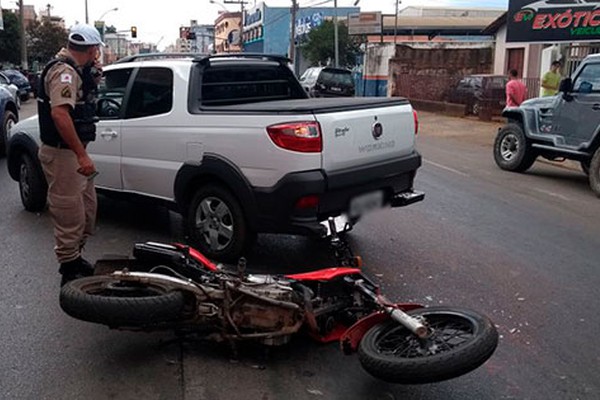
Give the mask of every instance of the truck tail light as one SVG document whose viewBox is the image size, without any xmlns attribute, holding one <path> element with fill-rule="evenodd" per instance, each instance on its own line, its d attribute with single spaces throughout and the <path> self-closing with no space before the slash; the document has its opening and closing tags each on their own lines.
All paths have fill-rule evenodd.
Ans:
<svg viewBox="0 0 600 400">
<path fill-rule="evenodd" d="M 413 112 L 413 114 L 415 130 L 415 135 L 417 135 L 419 130 L 419 122 L 417 113 L 414 109 Z"/>
<path fill-rule="evenodd" d="M 297 209 L 315 209 L 318 207 L 319 203 L 319 197 L 316 195 L 310 195 L 302 197 L 296 202 L 295 207 Z"/>
<path fill-rule="evenodd" d="M 322 136 L 320 126 L 318 122 L 309 121 L 311 122 L 297 122 L 273 125 L 267 127 L 267 131 L 272 141 L 278 146 L 285 149 L 295 151 L 309 153 L 318 153 L 322 151 Z"/>
</svg>

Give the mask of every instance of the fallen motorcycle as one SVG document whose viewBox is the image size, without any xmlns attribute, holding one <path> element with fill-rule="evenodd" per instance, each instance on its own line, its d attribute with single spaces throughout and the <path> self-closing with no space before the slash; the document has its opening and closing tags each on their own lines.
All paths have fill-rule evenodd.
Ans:
<svg viewBox="0 0 600 400">
<path fill-rule="evenodd" d="M 335 232 L 332 224 L 332 243 L 340 267 L 289 275 L 255 275 L 246 273 L 244 259 L 240 260 L 236 271 L 228 271 L 223 266 L 214 264 L 195 249 L 180 244 L 144 243 L 134 245 L 134 259 L 112 261 L 119 269 L 104 275 L 97 275 L 72 281 L 62 287 L 59 304 L 68 315 L 81 320 L 103 324 L 115 329 L 145 331 L 166 330 L 199 334 L 206 338 L 230 342 L 233 346 L 240 341 L 253 340 L 268 346 L 276 346 L 288 343 L 292 335 L 302 330 L 318 341 L 326 343 L 338 340 L 345 355 L 358 352 L 361 365 L 372 376 L 392 383 L 415 384 L 435 382 L 461 376 L 479 367 L 493 354 L 498 342 L 498 334 L 492 322 L 485 316 L 475 311 L 453 307 L 427 307 L 411 303 L 393 303 L 381 294 L 378 287 L 359 269 L 360 259 L 353 256 L 348 246 Z M 99 260 L 98 265 L 112 262 Z"/>
</svg>

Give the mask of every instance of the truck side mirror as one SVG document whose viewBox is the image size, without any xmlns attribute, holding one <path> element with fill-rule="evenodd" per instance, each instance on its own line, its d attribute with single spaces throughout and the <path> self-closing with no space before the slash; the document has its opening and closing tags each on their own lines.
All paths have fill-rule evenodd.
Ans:
<svg viewBox="0 0 600 400">
<path fill-rule="evenodd" d="M 573 83 L 571 78 L 565 78 L 560 82 L 559 91 L 560 93 L 566 94 L 570 93 L 572 90 Z"/>
</svg>

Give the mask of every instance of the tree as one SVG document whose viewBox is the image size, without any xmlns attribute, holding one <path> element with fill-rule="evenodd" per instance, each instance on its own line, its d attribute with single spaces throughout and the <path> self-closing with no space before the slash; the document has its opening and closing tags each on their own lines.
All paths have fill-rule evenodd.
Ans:
<svg viewBox="0 0 600 400">
<path fill-rule="evenodd" d="M 19 24 L 17 15 L 9 10 L 2 10 L 2 14 L 4 23 L 4 30 L 0 30 L 0 63 L 7 62 L 14 64 L 20 64 L 20 53 L 21 49 L 20 42 Z"/>
<path fill-rule="evenodd" d="M 334 26 L 333 21 L 325 21 L 323 24 L 309 32 L 305 43 L 301 45 L 302 54 L 314 65 L 320 64 L 325 66 L 329 60 L 331 63 L 335 59 L 334 30 Z M 348 35 L 348 30 L 346 25 L 338 22 L 339 66 L 351 67 L 356 65 L 356 58 L 360 51 L 359 43 Z"/>
<path fill-rule="evenodd" d="M 33 61 L 38 61 L 43 65 L 55 57 L 61 48 L 66 46 L 68 39 L 68 32 L 62 27 L 51 22 L 48 18 L 44 18 L 42 22 L 35 21 L 28 26 L 27 31 L 27 42 L 29 59 Z"/>
</svg>

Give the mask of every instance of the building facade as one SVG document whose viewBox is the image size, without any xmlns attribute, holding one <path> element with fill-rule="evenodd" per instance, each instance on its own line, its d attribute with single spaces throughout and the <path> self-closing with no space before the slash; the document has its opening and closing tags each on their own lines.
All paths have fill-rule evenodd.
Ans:
<svg viewBox="0 0 600 400">
<path fill-rule="evenodd" d="M 216 53 L 231 52 L 240 52 L 242 48 L 241 42 L 240 29 L 242 22 L 242 16 L 241 12 L 220 12 L 218 17 L 215 21 L 215 25 L 214 29 L 215 33 L 214 44 L 214 49 Z"/>
<path fill-rule="evenodd" d="M 289 56 L 291 21 L 291 7 L 270 7 L 263 3 L 259 3 L 254 7 L 247 9 L 244 14 L 243 43 L 243 51 L 283 55 Z M 313 29 L 319 26 L 323 21 L 336 15 L 336 9 L 329 7 L 309 7 L 305 8 L 298 8 L 296 12 L 296 24 L 295 36 L 297 47 L 301 46 L 303 38 Z M 357 7 L 337 7 L 338 21 L 345 21 L 350 13 L 357 13 L 361 9 Z M 295 59 L 301 59 L 301 53 L 297 51 Z"/>
</svg>

